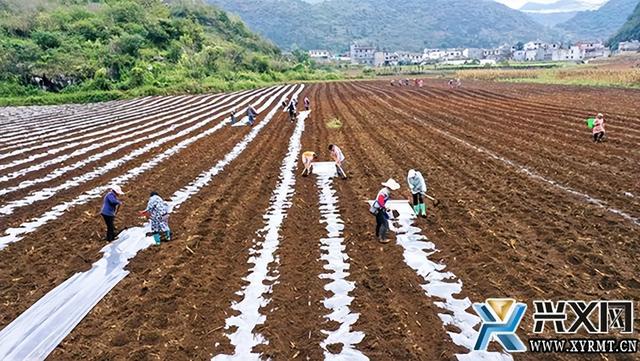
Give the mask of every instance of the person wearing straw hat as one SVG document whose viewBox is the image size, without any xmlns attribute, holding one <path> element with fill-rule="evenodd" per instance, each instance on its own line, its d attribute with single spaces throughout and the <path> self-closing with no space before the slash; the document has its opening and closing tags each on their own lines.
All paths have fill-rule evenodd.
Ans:
<svg viewBox="0 0 640 361">
<path fill-rule="evenodd" d="M 312 164 L 314 160 L 318 157 L 317 153 L 316 153 L 312 151 L 307 151 L 302 154 L 302 160 L 304 167 L 302 174 L 303 177 L 307 177 L 307 176 L 312 174 L 313 170 Z"/>
<path fill-rule="evenodd" d="M 426 218 L 426 205 L 423 198 L 426 194 L 428 190 L 426 182 L 424 178 L 420 172 L 413 169 L 409 170 L 407 180 L 409 188 L 412 194 L 412 202 L 414 211 L 416 215 L 421 217 Z"/>
<path fill-rule="evenodd" d="M 593 124 L 593 141 L 599 143 L 603 141 L 605 134 L 605 121 L 602 113 L 599 113 L 596 118 Z"/>
<path fill-rule="evenodd" d="M 103 205 L 101 210 L 101 214 L 105 222 L 107 228 L 106 239 L 108 243 L 114 240 L 116 236 L 115 229 L 115 218 L 117 214 L 119 209 L 124 203 L 117 197 L 124 195 L 124 193 L 121 188 L 121 187 L 117 185 L 110 186 L 109 192 L 105 196 L 103 200 Z"/>
<path fill-rule="evenodd" d="M 379 242 L 384 244 L 389 243 L 389 239 L 387 239 L 386 234 L 389 229 L 389 223 L 388 225 L 389 216 L 386 205 L 390 198 L 391 192 L 400 189 L 400 185 L 392 178 L 381 184 L 383 187 L 378 193 L 370 211 L 376 216 L 376 236 Z"/>
</svg>

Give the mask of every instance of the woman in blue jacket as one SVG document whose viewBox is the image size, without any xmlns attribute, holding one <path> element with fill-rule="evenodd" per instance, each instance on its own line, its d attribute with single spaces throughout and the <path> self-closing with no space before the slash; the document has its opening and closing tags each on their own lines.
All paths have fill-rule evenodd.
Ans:
<svg viewBox="0 0 640 361">
<path fill-rule="evenodd" d="M 105 222 L 107 229 L 107 233 L 106 238 L 108 242 L 114 241 L 116 236 L 115 229 L 115 218 L 120 207 L 124 203 L 117 197 L 124 194 L 120 186 L 114 185 L 110 189 L 103 199 L 103 205 L 101 210 L 101 214 Z"/>
</svg>

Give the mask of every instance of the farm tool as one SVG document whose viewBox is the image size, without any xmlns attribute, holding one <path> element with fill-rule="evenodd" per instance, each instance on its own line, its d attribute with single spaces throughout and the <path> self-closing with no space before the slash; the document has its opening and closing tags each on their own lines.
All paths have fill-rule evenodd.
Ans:
<svg viewBox="0 0 640 361">
<path fill-rule="evenodd" d="M 347 179 L 348 178 L 345 171 L 343 170 L 341 166 L 336 163 L 336 167 L 338 175 L 343 179 Z"/>
</svg>

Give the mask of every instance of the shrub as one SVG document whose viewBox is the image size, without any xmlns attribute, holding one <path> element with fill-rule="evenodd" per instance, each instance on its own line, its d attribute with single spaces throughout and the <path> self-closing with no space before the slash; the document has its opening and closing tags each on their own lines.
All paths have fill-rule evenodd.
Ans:
<svg viewBox="0 0 640 361">
<path fill-rule="evenodd" d="M 32 34 L 32 37 L 37 45 L 42 49 L 45 50 L 57 48 L 61 45 L 61 41 L 57 35 L 51 32 L 41 31 L 37 31 Z"/>
</svg>

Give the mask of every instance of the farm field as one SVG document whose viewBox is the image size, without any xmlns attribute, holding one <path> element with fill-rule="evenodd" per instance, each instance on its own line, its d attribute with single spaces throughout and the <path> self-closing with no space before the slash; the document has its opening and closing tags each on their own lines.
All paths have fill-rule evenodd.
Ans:
<svg viewBox="0 0 640 361">
<path fill-rule="evenodd" d="M 275 359 L 423 360 L 538 359 L 536 354 L 505 354 L 494 344 L 490 353 L 471 353 L 480 320 L 469 306 L 490 297 L 511 297 L 523 303 L 539 299 L 640 300 L 640 266 L 637 261 L 640 220 L 640 91 L 632 90 L 465 81 L 463 88 L 451 89 L 443 82 L 428 80 L 423 88 L 390 86 L 388 82 L 365 81 L 283 86 L 225 94 L 144 98 L 80 106 L 0 108 L 0 359 L 35 359 L 228 360 Z M 406 172 L 413 168 L 421 170 L 441 204 L 429 207 L 427 219 L 400 218 L 395 224 L 393 241 L 385 246 L 374 240 L 375 221 L 366 204 L 379 191 L 380 183 L 392 176 L 404 187 L 392 197 L 406 200 Z M 139 217 L 151 191 L 157 191 L 172 205 L 171 224 L 176 239 L 155 248 Z M 301 178 L 300 152 L 313 149 L 327 162 L 329 143 L 339 144 L 346 156 L 347 181 L 322 174 Z M 111 246 L 103 241 L 103 221 L 96 216 L 109 185 L 116 183 L 127 192 L 116 225 L 125 229 Z M 608 141 L 594 145 L 583 120 L 600 112 L 606 114 Z M 284 97 L 310 98 L 312 109 L 291 123 L 279 104 Z M 227 115 L 252 103 L 260 112 L 254 127 L 231 127 Z M 530 317 L 518 333 L 525 338 L 533 337 Z M 577 357 L 545 355 L 545 359 L 571 360 Z M 327 127 L 327 121 L 339 119 L 342 127 Z"/>
</svg>

